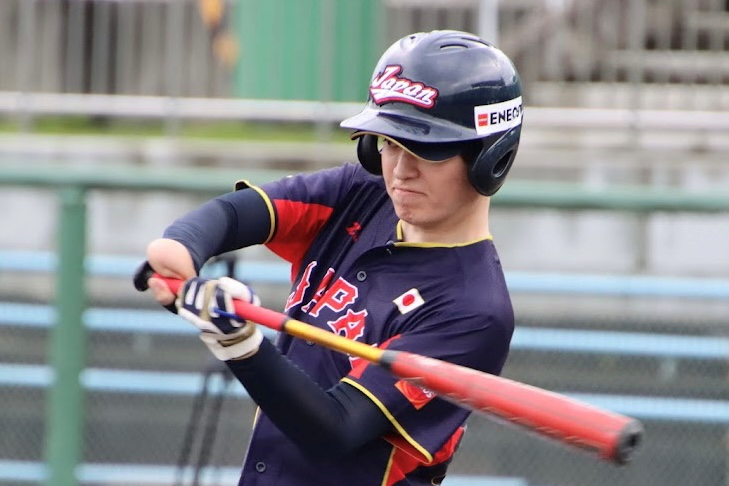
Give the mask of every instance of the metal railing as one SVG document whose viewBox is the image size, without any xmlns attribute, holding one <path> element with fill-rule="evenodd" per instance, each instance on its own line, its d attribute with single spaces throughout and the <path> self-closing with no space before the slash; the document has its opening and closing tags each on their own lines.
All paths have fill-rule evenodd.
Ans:
<svg viewBox="0 0 729 486">
<path fill-rule="evenodd" d="M 359 112 L 362 108 L 362 103 L 241 99 L 110 95 L 86 94 L 38 93 L 0 91 L 0 114 L 12 115 L 22 113 L 35 117 L 44 115 L 77 116 L 163 120 L 169 118 L 188 121 L 277 121 L 315 123 L 336 123 Z M 533 106 L 528 109 L 529 129 L 619 129 L 639 131 L 672 131 L 710 133 L 725 133 L 729 128 L 729 112 L 700 110 L 662 110 L 615 108 L 538 107 Z"/>
</svg>

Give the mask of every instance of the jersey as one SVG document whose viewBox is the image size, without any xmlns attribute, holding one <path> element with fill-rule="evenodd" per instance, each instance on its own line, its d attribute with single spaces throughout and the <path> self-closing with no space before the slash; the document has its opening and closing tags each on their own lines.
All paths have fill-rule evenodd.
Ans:
<svg viewBox="0 0 729 486">
<path fill-rule="evenodd" d="M 287 315 L 344 337 L 382 348 L 412 352 L 499 375 L 507 356 L 514 325 L 514 316 L 500 261 L 491 238 L 455 245 L 403 243 L 402 229 L 381 177 L 370 175 L 359 165 L 347 164 L 337 168 L 294 176 L 253 188 L 265 199 L 273 223 L 266 246 L 291 264 L 292 289 L 285 306 Z M 415 485 L 439 484 L 464 433 L 468 411 L 437 397 L 431 392 L 399 379 L 376 365 L 282 334 L 276 343 L 281 352 L 326 390 L 341 381 L 361 391 L 377 405 L 390 422 L 392 432 L 365 445 L 356 452 L 338 460 L 312 459 L 300 450 L 259 411 L 238 485 Z"/>
</svg>

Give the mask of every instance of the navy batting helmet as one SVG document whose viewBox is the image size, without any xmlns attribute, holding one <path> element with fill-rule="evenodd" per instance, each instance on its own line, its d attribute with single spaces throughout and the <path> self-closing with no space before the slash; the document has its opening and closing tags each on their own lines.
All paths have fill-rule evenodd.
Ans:
<svg viewBox="0 0 729 486">
<path fill-rule="evenodd" d="M 358 138 L 357 154 L 361 164 L 371 173 L 382 174 L 378 138 L 382 136 L 392 139 L 417 156 L 432 161 L 442 161 L 459 154 L 467 161 L 469 180 L 479 193 L 490 196 L 501 187 L 517 153 L 521 133 L 522 107 L 520 78 L 511 60 L 501 51 L 473 34 L 458 31 L 444 30 L 409 35 L 394 43 L 381 57 L 374 71 L 370 85 L 368 101 L 363 111 L 341 123 L 341 127 L 355 130 L 351 138 Z"/>
</svg>

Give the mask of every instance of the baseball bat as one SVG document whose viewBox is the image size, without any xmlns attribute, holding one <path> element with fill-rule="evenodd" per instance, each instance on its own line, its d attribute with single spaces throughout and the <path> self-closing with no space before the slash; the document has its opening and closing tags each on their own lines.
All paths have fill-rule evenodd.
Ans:
<svg viewBox="0 0 729 486">
<path fill-rule="evenodd" d="M 381 349 L 343 337 L 292 318 L 282 313 L 261 307 L 236 299 L 234 303 L 236 314 L 242 319 L 253 321 L 268 328 L 319 344 L 333 350 L 361 358 L 383 367 L 396 376 L 420 386 L 457 405 L 492 418 L 501 420 L 560 443 L 583 450 L 602 459 L 618 464 L 628 463 L 643 441 L 644 429 L 638 420 L 541 388 L 443 361 L 403 351 Z M 155 278 L 162 278 L 174 293 L 178 292 L 183 281 L 153 274 Z M 138 290 L 146 290 L 146 278 L 141 278 L 134 282 Z"/>
</svg>

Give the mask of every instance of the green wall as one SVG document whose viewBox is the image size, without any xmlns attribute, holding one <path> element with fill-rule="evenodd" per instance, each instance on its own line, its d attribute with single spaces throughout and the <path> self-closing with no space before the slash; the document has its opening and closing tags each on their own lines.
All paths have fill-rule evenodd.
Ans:
<svg viewBox="0 0 729 486">
<path fill-rule="evenodd" d="M 243 98 L 338 101 L 366 101 L 370 76 L 377 60 L 386 46 L 382 33 L 379 0 L 237 0 L 233 14 L 236 33 L 240 43 L 240 52 L 235 74 L 235 95 Z"/>
</svg>

